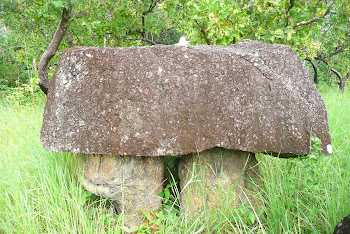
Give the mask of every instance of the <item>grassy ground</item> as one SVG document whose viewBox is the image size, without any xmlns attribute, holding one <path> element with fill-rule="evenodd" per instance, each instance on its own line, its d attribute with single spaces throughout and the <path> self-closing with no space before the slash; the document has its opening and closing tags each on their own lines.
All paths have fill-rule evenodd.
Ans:
<svg viewBox="0 0 350 234">
<path fill-rule="evenodd" d="M 333 143 L 334 155 L 315 159 L 279 159 L 264 155 L 259 155 L 261 174 L 265 186 L 257 196 L 265 202 L 263 206 L 252 208 L 247 206 L 237 209 L 227 208 L 208 215 L 200 214 L 196 217 L 177 216 L 175 212 L 164 211 L 153 216 L 158 225 L 157 229 L 162 233 L 194 233 L 198 232 L 213 233 L 331 233 L 338 222 L 346 215 L 350 215 L 350 91 L 340 96 L 336 89 L 320 88 L 328 111 L 329 122 Z M 64 233 L 77 232 L 82 233 L 121 232 L 119 221 L 113 212 L 113 207 L 105 201 L 92 196 L 79 185 L 75 170 L 75 159 L 73 155 L 47 152 L 41 145 L 39 138 L 43 108 L 43 104 L 14 105 L 0 101 L 0 233 Z M 152 232 L 151 228 L 144 227 L 143 231 Z"/>
</svg>

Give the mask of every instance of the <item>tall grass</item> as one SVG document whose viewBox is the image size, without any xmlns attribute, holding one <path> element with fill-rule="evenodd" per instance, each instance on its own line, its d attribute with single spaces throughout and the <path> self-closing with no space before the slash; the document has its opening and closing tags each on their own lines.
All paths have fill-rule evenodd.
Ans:
<svg viewBox="0 0 350 234">
<path fill-rule="evenodd" d="M 1 103 L 0 108 L 0 220 L 0 233 L 65 233 L 80 230 L 86 230 L 103 231 L 106 225 L 99 212 L 105 216 L 114 210 L 99 211 L 95 208 L 106 208 L 102 206 L 92 208 L 85 205 L 86 199 L 86 193 L 78 183 L 75 174 L 75 159 L 74 155 L 48 152 L 42 146 L 39 138 L 43 109 L 43 104 L 35 107 L 31 105 L 27 106 L 14 107 Z"/>
<path fill-rule="evenodd" d="M 282 159 L 260 156 L 262 173 L 265 186 L 266 221 L 270 230 L 274 233 L 332 233 L 337 223 L 345 216 L 350 214 L 350 93 L 339 94 L 336 89 L 327 88 L 320 88 L 328 111 L 330 131 L 332 137 L 334 153 L 332 156 L 321 157 L 311 163 L 309 158 L 303 159 Z"/>
<path fill-rule="evenodd" d="M 330 131 L 333 142 L 334 156 L 320 157 L 314 161 L 307 159 L 280 159 L 264 155 L 259 155 L 261 178 L 264 184 L 258 196 L 265 203 L 261 206 L 252 208 L 247 206 L 236 209 L 230 207 L 207 214 L 199 214 L 195 217 L 179 216 L 174 212 L 166 212 L 157 229 L 163 233 L 330 233 L 343 216 L 350 214 L 350 92 L 340 95 L 337 90 L 328 88 L 320 88 L 328 111 Z M 75 155 L 47 152 L 41 144 L 39 137 L 43 111 L 43 104 L 13 105 L 0 100 L 0 233 L 65 233 L 76 232 L 85 233 L 122 232 L 112 207 L 105 200 L 93 199 L 81 186 L 75 172 Z M 152 228 L 142 230 L 152 232 Z"/>
</svg>

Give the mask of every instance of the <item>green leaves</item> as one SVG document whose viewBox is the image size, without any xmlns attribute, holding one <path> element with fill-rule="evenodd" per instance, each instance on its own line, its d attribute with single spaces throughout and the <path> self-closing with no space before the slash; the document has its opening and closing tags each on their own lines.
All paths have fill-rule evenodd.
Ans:
<svg viewBox="0 0 350 234">
<path fill-rule="evenodd" d="M 310 148 L 310 152 L 308 156 L 309 158 L 316 159 L 318 158 L 320 154 L 318 153 L 322 150 L 321 147 L 321 140 L 317 137 L 311 137 L 311 141 L 312 143 L 310 147 L 308 148 Z"/>
<path fill-rule="evenodd" d="M 163 202 L 164 206 L 172 207 L 174 202 L 176 202 L 176 198 L 172 195 L 171 194 L 171 189 L 172 191 L 175 187 L 177 183 L 173 181 L 170 183 L 165 187 L 163 192 L 161 192 L 158 196 L 163 198 Z"/>
<path fill-rule="evenodd" d="M 113 47 L 149 45 L 151 44 L 140 40 L 126 40 L 145 38 L 151 40 L 156 43 L 173 44 L 177 42 L 180 36 L 185 36 L 193 45 L 200 44 L 208 44 L 225 45 L 238 42 L 243 39 L 261 40 L 268 43 L 281 43 L 291 46 L 301 58 L 314 58 L 318 51 L 322 51 L 327 55 L 340 48 L 349 51 L 349 41 L 347 37 L 350 27 L 348 20 L 350 9 L 349 4 L 337 0 L 331 8 L 331 13 L 311 23 L 293 28 L 297 23 L 306 22 L 322 14 L 329 7 L 329 2 L 313 0 L 308 2 L 302 1 L 294 1 L 294 6 L 286 13 L 290 5 L 290 0 L 273 0 L 269 1 L 261 0 L 248 1 L 214 0 L 193 0 L 189 1 L 175 0 L 164 0 L 155 4 L 153 0 L 141 1 L 126 0 L 114 1 L 90 0 L 72 0 L 74 11 L 74 19 L 68 28 L 76 46 L 109 46 Z M 43 49 L 48 45 L 60 19 L 62 10 L 67 4 L 67 0 L 51 0 L 47 1 L 35 0 L 19 0 L 15 1 L 3 0 L 7 7 L 1 12 L 0 22 L 17 35 L 16 42 L 18 46 L 23 47 L 26 41 L 28 60 L 39 60 Z M 335 54 L 330 62 L 344 70 L 350 64 L 350 55 L 342 58 Z M 18 60 L 23 62 L 25 57 L 22 51 L 18 51 Z M 68 43 L 63 39 L 60 49 L 68 48 Z"/>
<path fill-rule="evenodd" d="M 52 1 L 47 4 L 49 4 L 53 5 L 56 9 L 61 10 L 63 9 L 64 5 L 65 5 L 63 1 L 57 0 L 56 1 Z"/>
<path fill-rule="evenodd" d="M 81 196 L 80 204 L 81 206 L 85 205 L 85 204 L 90 197 L 92 196 L 92 192 L 85 190 L 83 190 Z"/>
</svg>

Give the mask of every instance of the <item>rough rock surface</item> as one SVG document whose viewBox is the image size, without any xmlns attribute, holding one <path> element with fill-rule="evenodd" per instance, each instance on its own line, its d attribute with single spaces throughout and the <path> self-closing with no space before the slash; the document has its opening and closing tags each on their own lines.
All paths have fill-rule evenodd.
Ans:
<svg viewBox="0 0 350 234">
<path fill-rule="evenodd" d="M 192 153 L 182 157 L 179 164 L 179 170 L 180 186 L 183 191 L 180 198 L 181 208 L 193 214 L 205 210 L 209 211 L 212 209 L 223 210 L 229 207 L 241 205 L 243 203 L 248 203 L 247 200 L 254 204 L 259 203 L 249 194 L 255 189 L 259 188 L 260 180 L 258 175 L 259 171 L 258 165 L 254 154 L 246 152 L 215 147 L 215 148 L 198 153 Z"/>
<path fill-rule="evenodd" d="M 328 126 L 326 110 L 322 99 L 316 89 L 308 70 L 292 49 L 283 45 L 271 45 L 255 41 L 246 40 L 231 46 L 162 46 L 127 48 L 105 48 L 75 47 L 61 52 L 59 65 L 50 84 L 41 135 L 42 142 L 46 149 L 53 151 L 94 154 L 150 156 L 171 155 L 181 155 L 213 148 L 217 146 L 251 152 L 274 152 L 283 156 L 308 154 L 310 135 L 319 137 L 323 143 L 323 150 L 331 143 Z"/>
<path fill-rule="evenodd" d="M 337 226 L 336 226 L 334 230 L 334 234 L 350 234 L 350 215 L 349 215 L 345 217 L 344 218 Z"/>
<path fill-rule="evenodd" d="M 164 173 L 164 157 L 147 157 L 125 156 L 93 155 L 79 155 L 78 166 L 84 173 L 82 180 L 84 187 L 95 194 L 108 198 L 115 203 L 119 214 L 124 210 L 124 217 L 125 225 L 130 227 L 140 225 L 144 216 L 143 211 L 148 211 L 157 210 L 161 202 L 161 198 L 157 196 L 163 189 L 162 185 Z"/>
</svg>

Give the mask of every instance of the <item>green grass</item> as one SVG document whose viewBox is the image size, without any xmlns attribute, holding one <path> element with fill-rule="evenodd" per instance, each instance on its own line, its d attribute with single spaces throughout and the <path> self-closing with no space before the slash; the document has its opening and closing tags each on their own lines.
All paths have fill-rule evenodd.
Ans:
<svg viewBox="0 0 350 234">
<path fill-rule="evenodd" d="M 23 106 L 14 107 L 2 104 L 0 108 L 0 211 L 0 233 L 65 233 L 74 230 L 93 230 L 97 232 L 103 230 L 106 225 L 104 218 L 112 214 L 112 210 L 102 204 L 98 205 L 89 205 L 86 198 L 86 193 L 77 182 L 78 178 L 75 175 L 75 157 L 70 154 L 63 154 L 47 152 L 41 144 L 39 138 L 43 109 L 43 105 L 35 106 Z"/>
<path fill-rule="evenodd" d="M 235 210 L 230 207 L 207 214 L 199 214 L 195 217 L 177 216 L 175 212 L 165 212 L 158 216 L 158 231 L 165 233 L 326 233 L 331 233 L 338 222 L 345 216 L 350 214 L 350 92 L 339 95 L 336 88 L 320 87 L 328 111 L 329 125 L 333 143 L 334 155 L 320 158 L 313 161 L 309 159 L 279 159 L 264 155 L 259 155 L 261 174 L 264 185 L 257 196 L 264 201 L 264 205 L 254 208 L 247 206 Z M 39 137 L 44 104 L 10 104 L 2 98 L 0 102 L 0 233 L 86 233 L 121 232 L 120 226 L 113 211 L 113 206 L 104 200 L 92 196 L 81 187 L 75 172 L 75 155 L 48 152 L 42 147 Z M 143 231 L 152 231 L 145 227 Z"/>
</svg>

